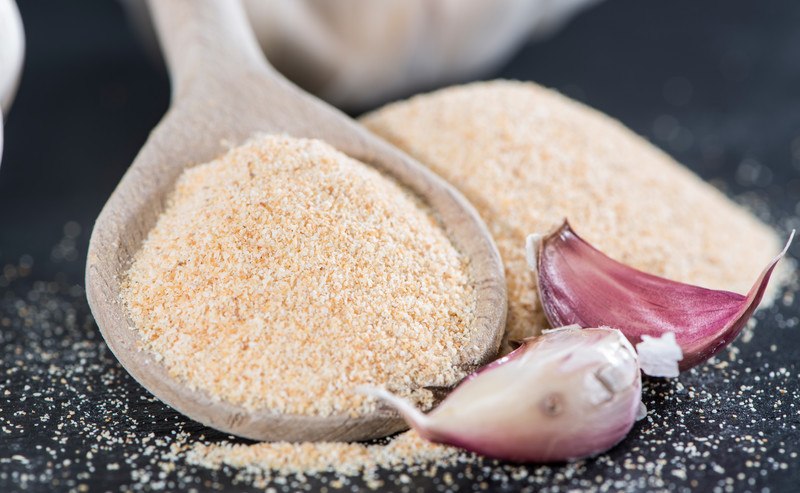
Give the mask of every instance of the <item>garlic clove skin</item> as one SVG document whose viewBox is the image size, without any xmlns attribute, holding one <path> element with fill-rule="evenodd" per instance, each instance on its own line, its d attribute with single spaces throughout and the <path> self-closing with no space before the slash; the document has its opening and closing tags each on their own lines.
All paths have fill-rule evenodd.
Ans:
<svg viewBox="0 0 800 493">
<path fill-rule="evenodd" d="M 555 326 L 574 324 L 588 327 L 608 326 L 620 329 L 633 344 L 642 343 L 643 336 L 660 337 L 674 332 L 677 345 L 684 354 L 678 368 L 683 371 L 699 364 L 715 355 L 736 338 L 761 301 L 771 274 L 779 261 L 785 254 L 794 236 L 794 230 L 783 250 L 764 269 L 747 295 L 708 289 L 665 279 L 639 271 L 614 260 L 599 251 L 576 234 L 567 221 L 549 236 L 531 235 L 527 241 L 527 259 L 536 275 L 541 303 L 548 321 Z"/>
<path fill-rule="evenodd" d="M 640 367 L 645 374 L 656 377 L 675 377 L 679 376 L 679 363 L 683 358 L 682 350 L 678 344 L 674 333 L 670 332 L 658 337 L 653 337 L 646 335 L 642 335 L 642 341 L 635 346 L 638 356 L 639 354 Z"/>
<path fill-rule="evenodd" d="M 536 338 L 525 341 L 521 347 L 466 379 L 436 408 L 426 415 L 405 401 L 383 390 L 370 388 L 361 390 L 382 399 L 397 409 L 410 425 L 425 439 L 466 449 L 490 457 L 520 462 L 550 462 L 576 459 L 601 453 L 615 445 L 627 435 L 640 412 L 641 396 L 641 378 L 637 356 L 632 346 L 618 330 L 605 328 L 587 329 L 569 327 L 548 332 Z"/>
</svg>

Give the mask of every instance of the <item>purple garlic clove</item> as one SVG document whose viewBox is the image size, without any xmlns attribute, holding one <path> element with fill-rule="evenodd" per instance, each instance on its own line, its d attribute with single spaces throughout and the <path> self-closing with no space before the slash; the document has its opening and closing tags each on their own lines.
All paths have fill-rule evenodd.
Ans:
<svg viewBox="0 0 800 493">
<path fill-rule="evenodd" d="M 605 328 L 581 329 L 577 327 L 563 327 L 525 341 L 519 348 L 468 377 L 430 413 L 424 415 L 410 403 L 382 389 L 361 387 L 361 391 L 384 400 L 398 410 L 411 427 L 427 440 L 459 447 L 494 458 L 523 462 L 546 462 L 570 460 L 595 455 L 611 448 L 627 435 L 641 410 L 641 377 L 637 356 L 632 346 L 618 330 Z"/>
<path fill-rule="evenodd" d="M 786 252 L 794 235 L 793 231 L 784 249 L 762 272 L 747 295 L 724 291 L 717 291 L 680 283 L 655 276 L 636 270 L 610 258 L 579 237 L 566 221 L 559 229 L 547 237 L 530 235 L 527 247 L 529 265 L 536 271 L 541 304 L 549 321 L 554 326 L 577 324 L 584 327 L 607 326 L 618 328 L 634 344 L 640 344 L 646 336 L 661 337 L 669 333 L 675 333 L 675 342 L 684 354 L 679 366 L 681 371 L 702 363 L 716 354 L 736 338 L 761 301 L 773 269 Z"/>
</svg>

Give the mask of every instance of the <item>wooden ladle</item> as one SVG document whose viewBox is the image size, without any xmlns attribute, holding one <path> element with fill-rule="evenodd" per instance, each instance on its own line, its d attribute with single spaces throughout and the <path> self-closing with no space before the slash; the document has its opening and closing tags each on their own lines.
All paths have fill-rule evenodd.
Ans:
<svg viewBox="0 0 800 493">
<path fill-rule="evenodd" d="M 490 235 L 472 207 L 457 191 L 416 161 L 368 132 L 346 116 L 291 84 L 267 64 L 238 0 L 150 0 L 150 7 L 170 71 L 173 87 L 172 104 L 105 205 L 93 229 L 87 263 L 86 281 L 88 301 L 102 334 L 114 354 L 131 375 L 158 398 L 189 417 L 211 427 L 245 437 L 262 440 L 361 440 L 385 436 L 406 427 L 395 413 L 384 409 L 361 417 L 286 415 L 265 408 L 254 412 L 190 389 L 170 375 L 149 351 L 140 349 L 140 337 L 121 302 L 120 283 L 134 256 L 161 212 L 182 170 L 216 158 L 226 150 L 226 143 L 241 144 L 255 133 L 278 133 L 324 140 L 341 151 L 386 173 L 418 195 L 437 215 L 453 244 L 470 259 L 470 274 L 477 290 L 476 344 L 482 356 L 469 364 L 480 365 L 496 354 L 505 324 L 506 296 L 502 264 Z"/>
</svg>

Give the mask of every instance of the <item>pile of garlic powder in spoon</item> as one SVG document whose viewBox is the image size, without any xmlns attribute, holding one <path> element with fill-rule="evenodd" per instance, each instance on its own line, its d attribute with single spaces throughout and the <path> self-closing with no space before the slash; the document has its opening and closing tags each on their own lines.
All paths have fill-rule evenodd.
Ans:
<svg viewBox="0 0 800 493">
<path fill-rule="evenodd" d="M 359 415 L 375 409 L 375 404 L 352 390 L 361 383 L 388 387 L 426 408 L 433 403 L 426 386 L 452 386 L 466 375 L 458 366 L 473 356 L 475 293 L 467 272 L 468 260 L 457 251 L 435 219 L 414 196 L 377 171 L 342 154 L 323 142 L 265 135 L 232 150 L 215 161 L 186 170 L 179 179 L 169 203 L 135 257 L 123 285 L 123 300 L 146 349 L 156 354 L 174 378 L 217 399 L 250 409 L 319 417 L 337 414 Z"/>
</svg>

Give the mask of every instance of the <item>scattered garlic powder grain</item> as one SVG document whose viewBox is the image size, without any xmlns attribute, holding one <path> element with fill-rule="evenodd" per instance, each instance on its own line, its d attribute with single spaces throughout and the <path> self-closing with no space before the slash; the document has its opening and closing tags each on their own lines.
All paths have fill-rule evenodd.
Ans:
<svg viewBox="0 0 800 493">
<path fill-rule="evenodd" d="M 390 469 L 402 467 L 406 470 L 433 464 L 440 466 L 452 465 L 459 459 L 471 455 L 454 448 L 429 442 L 423 439 L 415 431 L 408 431 L 393 438 L 386 444 L 372 444 L 337 442 L 308 442 L 298 443 L 276 442 L 265 442 L 249 445 L 224 443 L 207 444 L 199 442 L 187 446 L 186 459 L 188 463 L 211 469 L 218 469 L 225 466 L 248 471 L 251 475 L 268 481 L 270 477 L 332 472 L 345 476 L 371 476 L 380 469 Z"/>
<path fill-rule="evenodd" d="M 476 207 L 495 238 L 504 261 L 509 293 L 508 338 L 518 339 L 535 334 L 547 326 L 524 255 L 525 237 L 531 233 L 548 233 L 567 217 L 580 236 L 617 260 L 655 275 L 712 288 L 746 293 L 760 271 L 780 249 L 780 242 L 769 228 L 678 163 L 616 121 L 588 107 L 532 83 L 497 81 L 449 88 L 387 106 L 361 119 L 368 128 L 413 156 L 458 188 Z"/>
<path fill-rule="evenodd" d="M 474 329 L 475 294 L 467 271 L 467 259 L 456 250 L 434 218 L 413 195 L 373 169 L 342 154 L 323 142 L 265 135 L 232 150 L 219 159 L 184 171 L 166 208 L 138 252 L 123 283 L 123 300 L 146 348 L 162 360 L 171 375 L 215 397 L 246 408 L 305 415 L 358 414 L 373 410 L 375 404 L 352 390 L 363 383 L 384 386 L 428 408 L 433 398 L 423 386 L 451 386 L 466 375 L 457 366 L 473 356 L 470 343 Z"/>
</svg>

